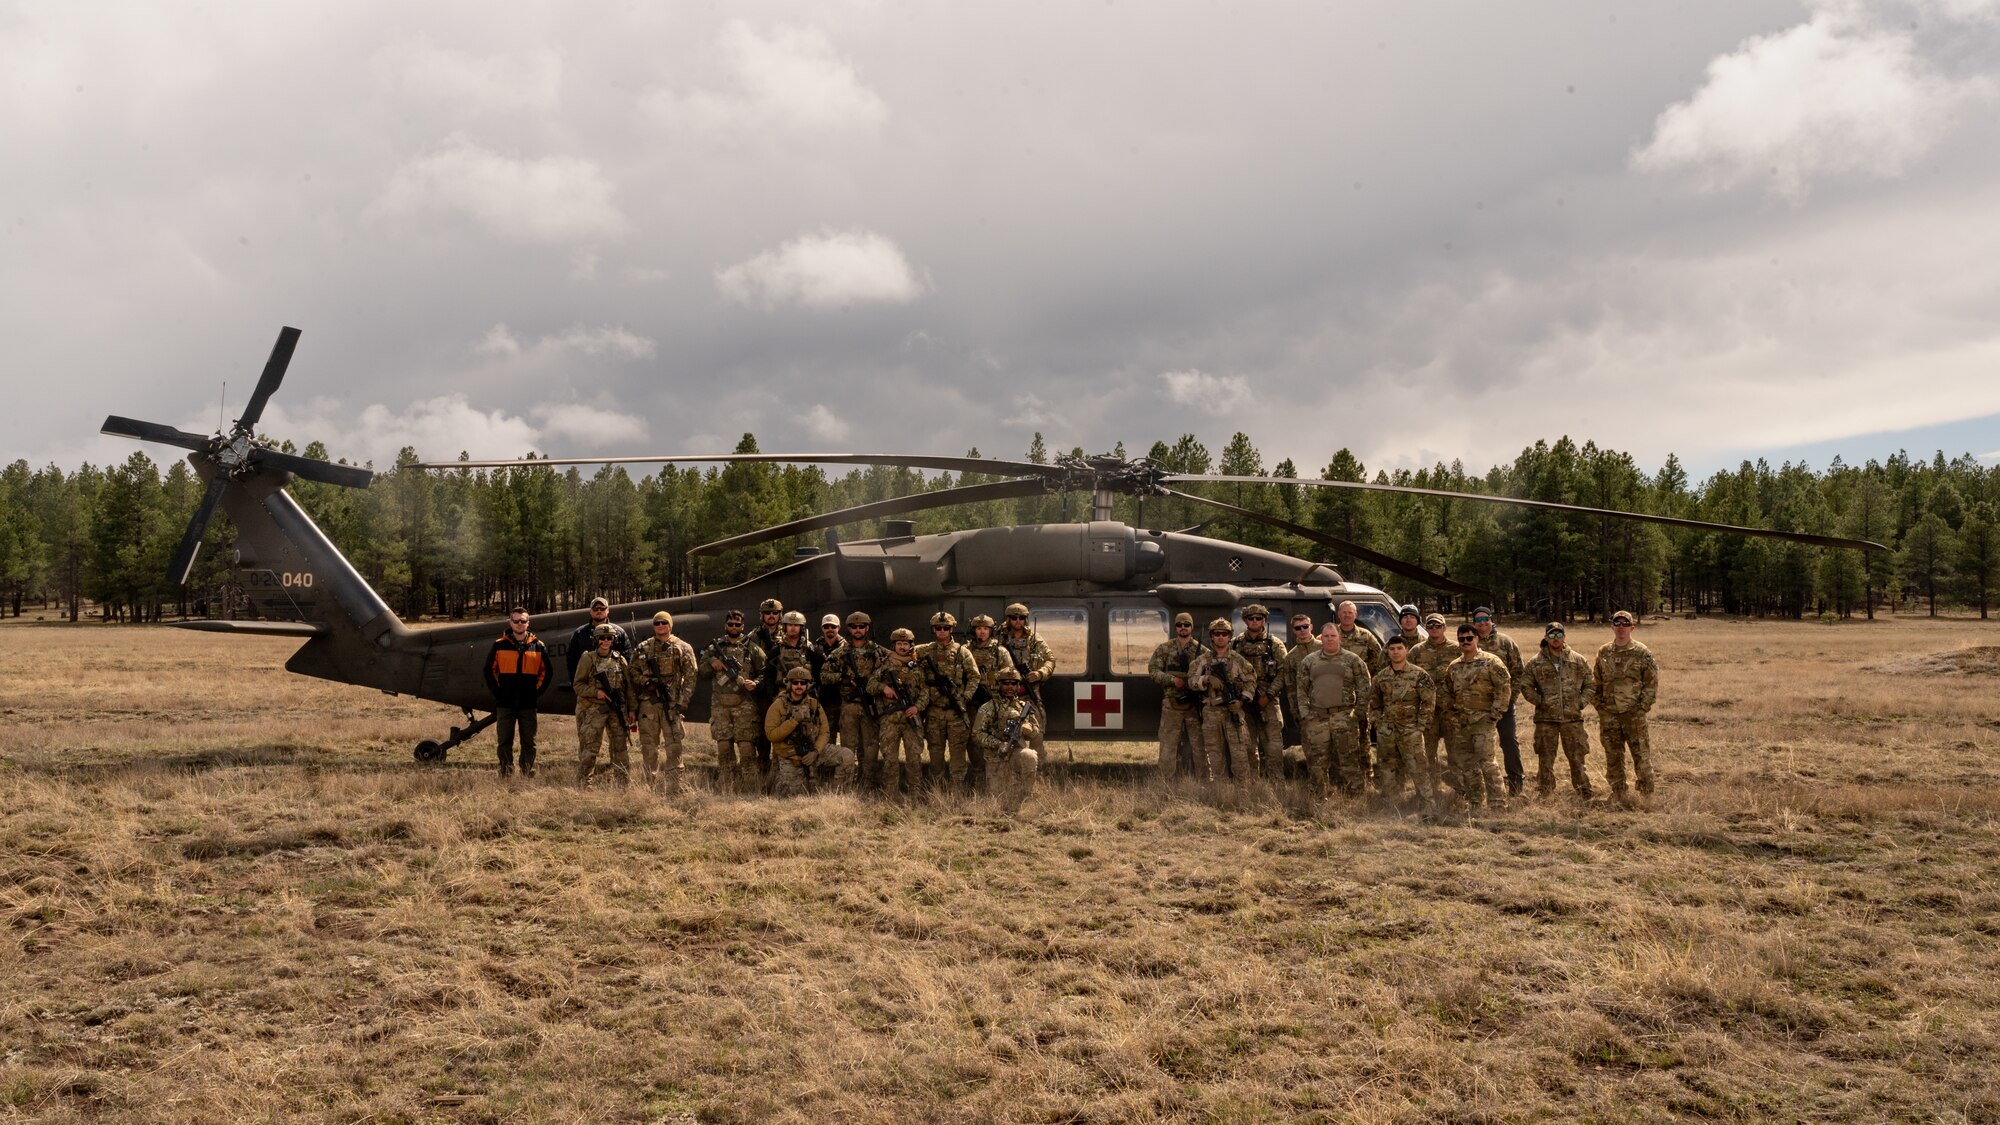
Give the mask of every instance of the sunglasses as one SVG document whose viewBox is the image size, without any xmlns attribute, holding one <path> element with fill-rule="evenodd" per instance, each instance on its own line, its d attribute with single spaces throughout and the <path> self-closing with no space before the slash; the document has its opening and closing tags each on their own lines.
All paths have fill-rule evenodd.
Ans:
<svg viewBox="0 0 2000 1125">
<path fill-rule="evenodd" d="M 1476 623 L 1487 623 L 1493 620 L 1489 617 L 1485 616 L 1475 616 L 1472 620 Z"/>
<path fill-rule="evenodd" d="M 931 627 L 934 632 L 951 632 L 954 627 L 946 625 L 936 625 Z"/>
<path fill-rule="evenodd" d="M 530 623 L 527 619 L 511 619 L 509 624 L 516 625 L 526 625 Z"/>
<path fill-rule="evenodd" d="M 1026 620 L 1028 616 L 1017 614 L 1009 614 L 1004 618 L 1011 621 L 1016 620 Z"/>
<path fill-rule="evenodd" d="M 665 629 L 671 627 L 669 623 L 665 622 L 654 622 L 653 627 L 657 629 Z"/>
<path fill-rule="evenodd" d="M 1173 627 L 1178 630 L 1190 630 L 1194 627 L 1190 624 L 1177 624 Z"/>
<path fill-rule="evenodd" d="M 1300 623 L 1292 625 L 1293 631 L 1311 631 L 1312 627 L 1310 623 Z"/>
</svg>

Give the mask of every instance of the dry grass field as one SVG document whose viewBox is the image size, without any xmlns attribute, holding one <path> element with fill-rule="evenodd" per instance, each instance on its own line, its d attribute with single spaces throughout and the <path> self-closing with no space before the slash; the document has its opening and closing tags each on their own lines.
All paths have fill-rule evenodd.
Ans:
<svg viewBox="0 0 2000 1125">
<path fill-rule="evenodd" d="M 1996 1120 L 2000 1109 L 2000 623 L 1905 620 L 1837 625 L 1673 621 L 1642 629 L 1666 670 L 1654 726 L 1662 792 L 1635 811 L 1557 800 L 1466 823 L 1431 824 L 1263 792 L 1224 799 L 1188 789 L 1082 781 L 1045 787 L 1016 821 L 986 803 L 651 796 L 497 781 L 488 736 L 434 770 L 413 764 L 409 746 L 457 718 L 451 710 L 283 673 L 289 642 L 132 627 L 0 625 L 0 1114 L 43 1120 L 603 1121 Z M 574 746 L 568 721 L 545 720 L 545 762 L 564 767 Z M 1147 752 L 1081 747 L 1078 760 Z"/>
</svg>

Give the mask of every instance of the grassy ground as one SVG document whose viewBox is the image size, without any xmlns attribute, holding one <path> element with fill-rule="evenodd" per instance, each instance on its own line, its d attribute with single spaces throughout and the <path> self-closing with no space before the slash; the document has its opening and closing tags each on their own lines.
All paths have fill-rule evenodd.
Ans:
<svg viewBox="0 0 2000 1125">
<path fill-rule="evenodd" d="M 442 733 L 455 712 L 282 673 L 290 643 L 144 628 L 7 626 L 0 729 L 0 1113 L 49 1120 L 1389 1120 L 1994 1119 L 2000 1116 L 2000 662 L 2000 626 L 1909 620 L 1835 626 L 1673 621 L 1640 631 L 1666 669 L 1655 729 L 1662 792 L 1633 811 L 1560 800 L 1469 823 L 1432 825 L 1264 792 L 1224 800 L 1195 791 L 1087 782 L 1046 787 L 1016 821 L 985 804 L 655 797 L 496 781 L 487 737 L 439 770 L 414 766 L 409 746 Z M 568 761 L 569 723 L 549 720 L 545 761 Z M 1079 760 L 1144 757 L 1144 748 L 1083 748 Z"/>
</svg>

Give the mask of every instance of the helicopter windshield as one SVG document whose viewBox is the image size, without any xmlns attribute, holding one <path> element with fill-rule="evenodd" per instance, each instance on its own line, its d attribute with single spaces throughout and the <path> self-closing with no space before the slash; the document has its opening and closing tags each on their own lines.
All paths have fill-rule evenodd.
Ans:
<svg viewBox="0 0 2000 1125">
<path fill-rule="evenodd" d="M 1377 639 L 1386 643 L 1389 637 L 1400 632 L 1400 622 L 1389 608 L 1381 604 L 1373 602 L 1357 602 L 1357 624 L 1367 628 L 1376 635 Z"/>
</svg>

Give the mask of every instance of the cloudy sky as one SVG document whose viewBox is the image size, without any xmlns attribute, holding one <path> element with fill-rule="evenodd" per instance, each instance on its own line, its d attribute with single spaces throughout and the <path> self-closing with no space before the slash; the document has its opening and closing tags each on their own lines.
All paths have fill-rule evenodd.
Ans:
<svg viewBox="0 0 2000 1125">
<path fill-rule="evenodd" d="M 1731 0 L 1727 3 L 1147 3 L 588 5 L 566 3 L 84 4 L 0 2 L 0 328 L 8 377 L 0 459 L 106 463 L 134 447 L 94 432 L 107 412 L 208 431 L 239 412 L 281 324 L 305 334 L 263 430 L 381 465 L 407 444 L 424 456 L 726 451 L 745 430 L 771 448 L 1022 453 L 1036 429 L 1056 448 L 1106 449 L 1192 431 L 1218 450 L 1234 430 L 1314 473 L 1343 444 L 1374 469 L 1461 458 L 1477 469 L 1563 432 L 1631 451 L 1650 469 L 1672 450 L 1701 472 L 1747 457 L 2000 450 L 2000 0 Z"/>
</svg>

